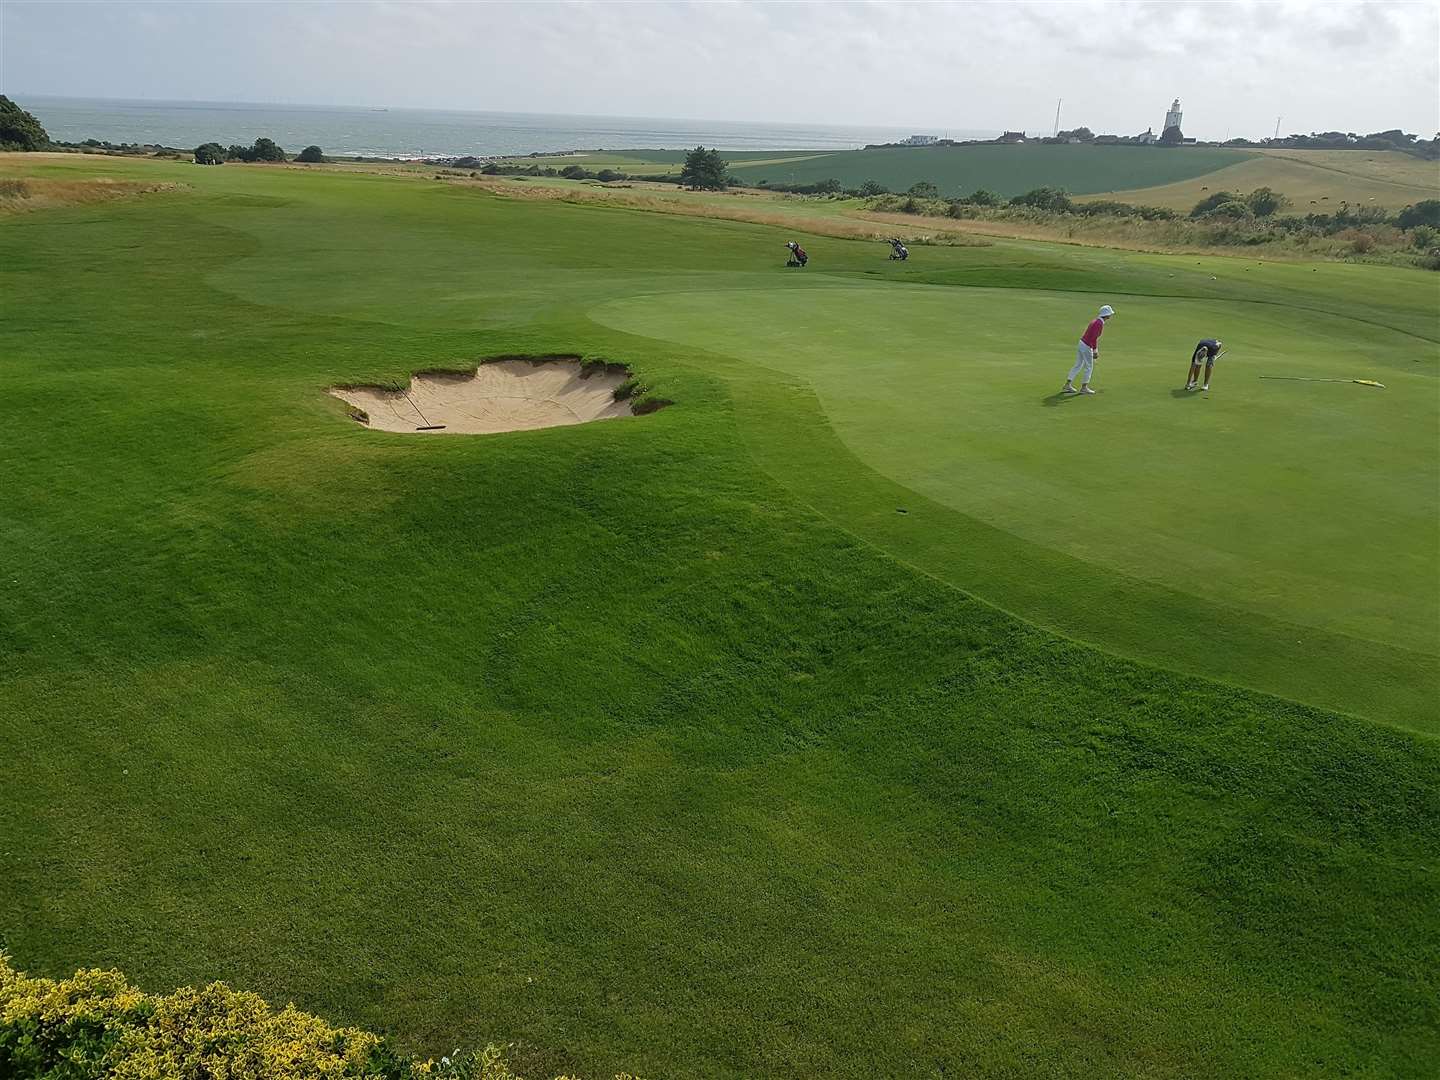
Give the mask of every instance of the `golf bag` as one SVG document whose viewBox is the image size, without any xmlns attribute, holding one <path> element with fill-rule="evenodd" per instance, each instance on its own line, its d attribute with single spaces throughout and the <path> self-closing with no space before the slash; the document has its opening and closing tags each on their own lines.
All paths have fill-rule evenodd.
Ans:
<svg viewBox="0 0 1440 1080">
<path fill-rule="evenodd" d="M 788 248 L 792 257 L 787 261 L 786 266 L 792 268 L 802 268 L 808 263 L 808 256 L 804 250 L 794 241 L 786 243 L 787 250 Z"/>
<path fill-rule="evenodd" d="M 899 238 L 893 238 L 888 241 L 892 248 L 892 252 L 889 257 L 892 260 L 904 261 L 908 259 L 908 250 Z"/>
</svg>

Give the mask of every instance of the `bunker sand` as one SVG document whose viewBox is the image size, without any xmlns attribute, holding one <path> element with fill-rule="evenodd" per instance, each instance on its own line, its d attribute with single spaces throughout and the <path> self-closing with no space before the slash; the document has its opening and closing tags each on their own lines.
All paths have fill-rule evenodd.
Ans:
<svg viewBox="0 0 1440 1080">
<path fill-rule="evenodd" d="M 363 422 L 374 429 L 411 434 L 421 427 L 444 425 L 443 430 L 423 434 L 485 434 L 569 425 L 634 415 L 631 400 L 616 400 L 615 391 L 632 379 L 621 367 L 586 369 L 576 361 L 511 359 L 482 364 L 472 373 L 426 372 L 414 376 L 405 392 L 371 386 L 331 388 L 330 393 L 364 413 Z"/>
</svg>

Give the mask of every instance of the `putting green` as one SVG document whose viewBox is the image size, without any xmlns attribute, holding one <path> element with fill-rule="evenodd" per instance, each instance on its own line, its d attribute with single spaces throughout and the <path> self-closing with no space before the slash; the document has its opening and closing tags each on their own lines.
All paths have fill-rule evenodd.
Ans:
<svg viewBox="0 0 1440 1080">
<path fill-rule="evenodd" d="M 1433 657 L 1440 615 L 1436 581 L 1437 401 L 1432 373 L 1440 347 L 1405 333 L 1337 316 L 1273 305 L 1148 297 L 1110 297 L 1121 311 L 1104 337 L 1092 399 L 1057 395 L 1093 303 L 1081 294 L 1010 290 L 914 287 L 710 292 L 619 300 L 599 307 L 592 317 L 613 327 L 690 347 L 723 346 L 725 354 L 799 377 L 812 387 L 836 435 L 861 462 L 918 495 L 1091 566 L 1278 622 Z M 1181 389 L 1195 340 L 1221 336 L 1233 352 L 1217 366 L 1212 392 L 1188 394 Z M 1060 575 L 1038 615 L 1071 630 L 1067 575 Z M 1230 667 L 1203 634 L 1185 646 L 1197 669 Z M 1346 383 L 1261 380 L 1260 375 L 1381 380 L 1385 391 Z M 1005 607 L 1011 597 L 961 569 L 964 585 Z M 1305 653 L 1305 634 L 1296 634 L 1290 652 Z"/>
</svg>

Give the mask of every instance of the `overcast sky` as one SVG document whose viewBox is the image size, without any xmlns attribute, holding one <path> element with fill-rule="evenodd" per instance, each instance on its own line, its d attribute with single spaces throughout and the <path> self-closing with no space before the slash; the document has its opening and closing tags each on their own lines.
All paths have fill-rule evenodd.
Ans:
<svg viewBox="0 0 1440 1080">
<path fill-rule="evenodd" d="M 353 105 L 896 126 L 923 131 L 1002 128 L 1049 131 L 1057 98 L 1065 98 L 1061 124 L 1129 134 L 1160 123 L 1171 97 L 1182 98 L 1187 136 L 1269 136 L 1279 115 L 1285 132 L 1333 129 L 1364 132 L 1397 126 L 1429 136 L 1440 127 L 1440 0 L 1411 3 L 655 3 L 185 2 L 157 3 L 0 1 L 0 90 L 9 94 Z"/>
</svg>

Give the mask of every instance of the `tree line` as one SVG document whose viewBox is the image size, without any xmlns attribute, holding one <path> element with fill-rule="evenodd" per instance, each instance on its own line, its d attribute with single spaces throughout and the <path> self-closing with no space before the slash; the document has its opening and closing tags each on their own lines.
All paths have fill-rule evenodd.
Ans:
<svg viewBox="0 0 1440 1080">
<path fill-rule="evenodd" d="M 203 165 L 219 165 L 229 161 L 254 162 L 284 162 L 290 159 L 285 150 L 268 137 L 260 137 L 250 146 L 235 144 L 225 147 L 217 142 L 206 142 L 196 147 L 193 152 L 195 163 Z M 327 160 L 322 149 L 317 145 L 306 146 L 294 159 L 304 163 L 320 163 Z"/>
</svg>

